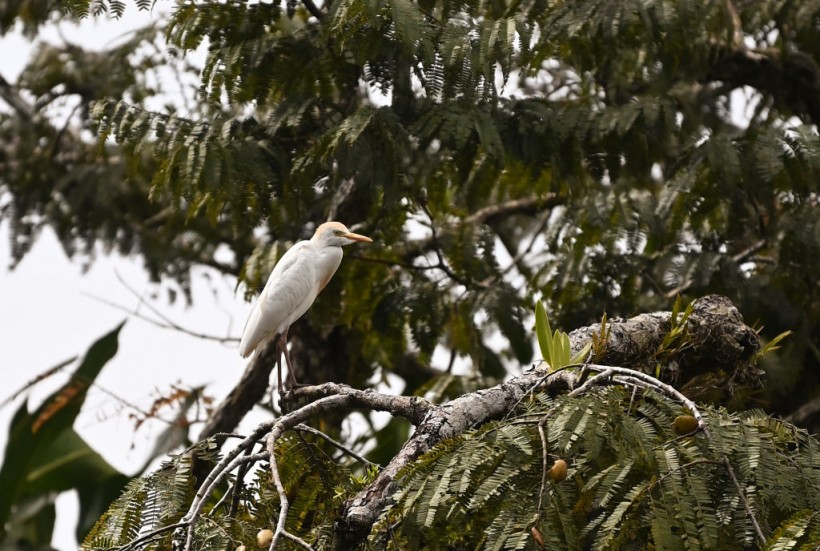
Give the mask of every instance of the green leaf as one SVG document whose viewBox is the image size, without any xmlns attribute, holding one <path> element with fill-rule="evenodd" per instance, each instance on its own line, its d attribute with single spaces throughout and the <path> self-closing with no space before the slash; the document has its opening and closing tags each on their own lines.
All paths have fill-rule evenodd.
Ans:
<svg viewBox="0 0 820 551">
<path fill-rule="evenodd" d="M 13 506 L 21 500 L 27 500 L 37 495 L 54 491 L 58 491 L 95 481 L 95 477 L 69 481 L 60 476 L 61 468 L 69 469 L 73 462 L 88 459 L 87 450 L 72 436 L 73 432 L 71 428 L 84 402 L 88 388 L 107 362 L 113 357 L 117 350 L 119 333 L 125 322 L 93 343 L 69 381 L 47 398 L 34 414 L 30 414 L 26 403 L 22 404 L 14 416 L 10 425 L 8 442 L 0 474 L 0 526 L 0 541 L 3 537 Z M 102 468 L 103 473 L 110 475 L 116 472 L 109 468 Z"/>
<path fill-rule="evenodd" d="M 538 342 L 540 347 L 543 359 L 549 363 L 549 360 L 552 356 L 552 346 L 551 329 L 548 317 L 543 303 L 540 301 L 536 303 L 536 330 Z"/>
</svg>

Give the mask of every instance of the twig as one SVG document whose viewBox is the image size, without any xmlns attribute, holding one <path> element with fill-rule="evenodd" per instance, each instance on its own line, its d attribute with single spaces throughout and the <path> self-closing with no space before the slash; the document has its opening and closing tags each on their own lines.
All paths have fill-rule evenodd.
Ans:
<svg viewBox="0 0 820 551">
<path fill-rule="evenodd" d="M 380 466 L 368 460 L 351 449 L 345 446 L 328 435 L 321 431 L 312 427 L 302 424 L 300 424 L 293 427 L 294 430 L 306 432 L 318 436 L 322 438 L 345 454 L 368 466 L 374 466 L 380 469 Z"/>
<path fill-rule="evenodd" d="M 761 545 L 765 545 L 766 539 L 753 511 L 752 510 L 745 493 L 740 484 L 736 476 L 733 468 L 727 456 L 724 453 L 723 463 L 735 487 L 754 528 Z"/>
<path fill-rule="evenodd" d="M 193 527 L 207 499 L 213 492 L 216 486 L 228 473 L 241 464 L 243 460 L 236 461 L 237 456 L 243 453 L 248 446 L 253 446 L 263 436 L 270 431 L 275 421 L 268 421 L 260 425 L 235 448 L 226 454 L 211 471 L 197 492 L 183 520 L 187 523 L 187 533 L 184 550 L 188 551 L 192 550 L 194 532 Z"/>
<path fill-rule="evenodd" d="M 547 449 L 548 445 L 544 427 L 548 418 L 545 414 L 538 424 L 538 430 L 542 445 L 542 473 L 539 496 L 537 511 L 541 512 L 542 506 L 543 496 L 546 484 L 548 453 Z"/>
<path fill-rule="evenodd" d="M 248 436 L 233 449 L 228 452 L 213 468 L 197 492 L 183 520 L 187 523 L 187 533 L 183 550 L 190 551 L 193 547 L 194 527 L 208 498 L 212 495 L 218 484 L 232 471 L 256 456 L 240 457 L 242 453 L 267 434 L 268 438 L 267 446 L 270 457 L 272 475 L 278 491 L 285 492 L 280 482 L 275 482 L 278 475 L 274 452 L 276 440 L 286 431 L 296 427 L 315 414 L 331 409 L 343 409 L 360 406 L 365 406 L 413 418 L 417 415 L 419 410 L 426 411 L 423 404 L 429 405 L 426 401 L 405 397 L 383 395 L 370 391 L 358 391 L 349 387 L 331 384 L 340 394 L 325 396 L 282 417 L 261 424 Z M 274 537 L 275 542 L 279 536 L 285 537 L 310 549 L 309 545 L 284 531 L 284 520 L 287 514 L 288 504 L 286 496 L 280 492 L 281 503 L 280 518 Z M 318 387 L 307 387 L 298 391 L 309 391 Z"/>
<path fill-rule="evenodd" d="M 283 531 L 282 536 L 300 545 L 304 548 L 310 551 L 314 551 L 314 548 L 306 542 L 297 536 L 287 531 Z"/>
<path fill-rule="evenodd" d="M 285 524 L 289 507 L 289 501 L 284 487 L 281 480 L 272 443 L 273 439 L 272 434 L 269 439 L 270 453 L 270 468 L 274 485 L 278 494 L 280 503 L 280 509 L 276 527 L 274 533 L 269 549 L 272 551 L 276 546 L 279 537 L 285 530 Z"/>
<path fill-rule="evenodd" d="M 488 223 L 495 217 L 513 214 L 528 213 L 536 211 L 542 208 L 554 206 L 561 203 L 564 199 L 554 194 L 549 194 L 546 196 L 534 196 L 509 200 L 491 205 L 478 210 L 466 217 L 461 222 L 462 225 L 474 225 Z"/>
<path fill-rule="evenodd" d="M 612 368 L 608 368 L 589 379 L 580 386 L 573 390 L 569 395 L 571 397 L 577 397 L 587 392 L 589 388 L 608 379 L 613 375 L 614 371 Z"/>
<path fill-rule="evenodd" d="M 138 537 L 127 544 L 119 547 L 113 548 L 117 551 L 125 551 L 133 548 L 137 545 L 153 538 L 165 532 L 188 526 L 188 522 L 183 520 L 174 524 L 169 525 L 158 528 L 151 531 Z"/>
<path fill-rule="evenodd" d="M 708 434 L 703 418 L 696 404 L 672 386 L 662 382 L 654 377 L 643 372 L 626 368 L 593 364 L 588 364 L 587 367 L 592 370 L 601 372 L 610 371 L 616 375 L 621 375 L 615 379 L 620 382 L 630 382 L 644 387 L 648 386 L 657 390 L 678 401 L 691 411 L 698 422 L 699 428 Z M 570 394 L 571 396 L 578 395 L 574 393 L 582 387 L 580 387 Z M 598 378 L 596 375 L 591 381 Z"/>
<path fill-rule="evenodd" d="M 101 303 L 121 311 L 125 312 L 134 317 L 147 322 L 157 327 L 177 331 L 201 339 L 215 341 L 221 343 L 228 343 L 239 342 L 240 339 L 236 337 L 220 337 L 194 331 L 181 326 L 156 311 L 156 309 L 140 297 L 140 304 L 144 305 L 157 315 L 161 317 L 164 321 L 159 321 L 151 318 L 140 313 L 136 310 L 126 307 L 104 298 L 88 293 L 82 293 L 86 296 Z"/>
<path fill-rule="evenodd" d="M 139 304 L 144 306 L 161 320 L 175 330 L 200 338 L 215 340 L 222 342 L 237 342 L 241 339 L 234 337 L 216 337 L 189 330 L 181 326 L 172 320 L 155 307 L 149 302 L 144 299 L 143 295 L 139 293 L 127 283 L 118 271 L 114 270 L 115 275 L 120 283 L 135 297 L 139 300 Z"/>
<path fill-rule="evenodd" d="M 242 459 L 237 476 L 237 480 L 223 495 L 219 500 L 211 509 L 208 514 L 208 516 L 212 516 L 222 504 L 224 504 L 228 497 L 231 497 L 231 507 L 233 507 L 234 497 L 238 496 L 238 490 L 242 484 L 241 479 L 247 470 L 247 465 L 263 460 L 268 459 L 269 455 L 270 454 L 266 451 L 253 454 L 246 454 Z M 249 448 L 246 450 L 250 450 L 253 448 Z"/>
<path fill-rule="evenodd" d="M 423 203 L 422 208 L 428 217 L 430 222 L 429 226 L 431 233 L 432 249 L 438 260 L 438 264 L 434 266 L 442 271 L 455 282 L 468 288 L 470 287 L 470 283 L 457 274 L 447 265 L 440 247 L 434 220 L 433 215 L 427 206 Z"/>
<path fill-rule="evenodd" d="M 550 371 L 535 381 L 521 397 L 509 409 L 507 413 L 503 418 L 505 421 L 509 418 L 524 399 L 525 397 L 530 395 L 537 388 L 546 383 L 546 381 L 564 371 L 575 368 L 581 367 L 585 364 L 570 364 Z M 542 364 L 546 365 L 546 362 L 541 361 L 539 365 Z M 533 369 L 537 369 L 536 365 Z"/>
<path fill-rule="evenodd" d="M 324 18 L 325 15 L 312 0 L 302 0 L 307 10 L 315 17 L 320 21 Z"/>
</svg>

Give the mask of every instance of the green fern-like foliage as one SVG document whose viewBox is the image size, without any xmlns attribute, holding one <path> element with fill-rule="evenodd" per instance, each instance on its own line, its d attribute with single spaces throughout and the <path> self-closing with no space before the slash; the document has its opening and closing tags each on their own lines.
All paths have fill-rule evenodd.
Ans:
<svg viewBox="0 0 820 551">
<path fill-rule="evenodd" d="M 756 411 L 736 415 L 713 407 L 703 412 L 710 433 L 681 437 L 672 430 L 673 419 L 683 413 L 678 405 L 651 392 L 632 393 L 620 388 L 608 388 L 580 398 L 540 396 L 527 405 L 520 414 L 440 444 L 402 473 L 400 496 L 370 540 L 399 548 L 538 549 L 532 530 L 540 532 L 548 549 L 747 549 L 757 544 L 753 526 L 723 461 L 729 460 L 758 523 L 774 548 L 814 548 L 819 542 L 820 475 L 816 468 L 820 444 L 804 432 Z M 568 478 L 559 482 L 543 477 L 543 444 L 537 427 L 543 418 L 549 465 L 557 457 L 569 463 Z"/>
<path fill-rule="evenodd" d="M 214 441 L 206 440 L 193 448 L 187 453 L 170 457 L 154 472 L 146 476 L 132 479 L 128 484 L 119 498 L 112 503 L 87 536 L 82 547 L 86 549 L 105 549 L 120 546 L 130 542 L 146 532 L 156 530 L 178 521 L 186 511 L 194 495 L 194 480 L 191 469 L 193 458 L 206 461 L 214 461 L 217 457 Z"/>
<path fill-rule="evenodd" d="M 111 549 L 131 543 L 148 533 L 155 532 L 155 536 L 138 541 L 137 549 L 171 548 L 174 535 L 173 527 L 186 514 L 194 496 L 195 481 L 191 469 L 192 457 L 214 463 L 217 459 L 212 441 L 205 441 L 186 453 L 173 457 L 151 474 L 131 481 L 120 498 L 115 501 L 87 536 L 82 546 L 85 550 Z M 372 474 L 366 471 L 356 475 L 326 445 L 311 438 L 291 435 L 278 441 L 277 454 L 281 479 L 290 499 L 286 525 L 289 531 L 316 543 L 319 548 L 329 545 L 334 521 L 343 502 L 363 486 Z M 195 549 L 213 551 L 245 545 L 249 548 L 256 548 L 256 535 L 261 529 L 274 527 L 278 519 L 280 502 L 272 481 L 268 462 L 260 462 L 245 472 L 243 484 L 236 486 L 236 473 L 229 477 L 229 483 L 221 486 L 204 508 L 204 517 L 197 522 L 194 532 Z M 289 549 L 291 544 L 286 542 L 283 548 Z"/>
</svg>

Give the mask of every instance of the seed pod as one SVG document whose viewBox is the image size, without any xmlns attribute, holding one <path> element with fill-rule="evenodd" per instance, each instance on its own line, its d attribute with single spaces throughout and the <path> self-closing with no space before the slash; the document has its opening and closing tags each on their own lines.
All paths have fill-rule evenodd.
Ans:
<svg viewBox="0 0 820 551">
<path fill-rule="evenodd" d="M 673 429 L 676 434 L 681 435 L 686 435 L 696 431 L 699 425 L 697 419 L 690 415 L 682 415 L 675 418 L 673 422 Z"/>
<path fill-rule="evenodd" d="M 273 531 L 269 529 L 262 529 L 257 533 L 256 540 L 257 546 L 261 549 L 265 549 L 269 547 L 272 541 L 273 537 Z"/>
<path fill-rule="evenodd" d="M 562 459 L 557 459 L 553 465 L 550 469 L 548 473 L 549 478 L 554 482 L 560 482 L 564 480 L 567 476 L 568 467 L 566 462 Z"/>
<path fill-rule="evenodd" d="M 544 549 L 544 541 L 543 536 L 539 530 L 538 531 L 537 527 L 533 526 L 531 529 L 531 531 L 533 538 L 541 549 Z"/>
</svg>

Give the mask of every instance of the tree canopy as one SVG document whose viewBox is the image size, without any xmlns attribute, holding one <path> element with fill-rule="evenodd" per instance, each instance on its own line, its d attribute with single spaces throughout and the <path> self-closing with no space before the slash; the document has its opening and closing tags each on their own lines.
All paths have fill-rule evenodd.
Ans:
<svg viewBox="0 0 820 551">
<path fill-rule="evenodd" d="M 689 300 L 714 292 L 729 297 L 765 341 L 792 330 L 778 354 L 765 356 L 766 384 L 747 384 L 704 359 L 698 374 L 682 376 L 674 354 L 656 357 L 660 379 L 685 382 L 687 396 L 733 411 L 759 406 L 817 432 L 820 426 L 820 226 L 818 186 L 820 179 L 820 2 L 711 0 L 462 2 L 447 0 L 390 0 L 171 2 L 85 0 L 57 3 L 28 0 L 0 5 L 0 33 L 19 30 L 34 38 L 42 26 L 73 18 L 123 15 L 124 9 L 169 9 L 168 16 L 106 51 L 41 43 L 17 81 L 0 80 L 0 214 L 12 229 L 13 263 L 29 252 L 42 228 L 54 228 L 68 254 L 92 256 L 101 248 L 140 256 L 153 277 L 188 287 L 193 266 L 207 266 L 238 279 L 253 296 L 287 246 L 330 217 L 363 229 L 378 245 L 349 255 L 327 290 L 341 300 L 320 300 L 291 331 L 297 378 L 305 382 L 340 381 L 361 389 L 375 378 L 397 375 L 405 382 L 404 394 L 425 394 L 436 403 L 494 383 L 534 362 L 531 313 L 535 299 L 544 298 L 554 325 L 574 329 L 602 319 L 670 308 L 677 294 Z M 378 431 L 371 460 L 384 463 L 396 454 L 408 431 L 405 420 Z M 256 384 L 255 393 L 234 400 L 232 416 L 216 416 L 201 437 L 229 430 L 265 391 Z M 198 82 L 192 101 L 168 101 L 169 74 Z M 751 415 L 714 409 L 710 414 L 730 425 Z M 208 48 L 203 68 L 192 67 L 185 57 L 200 46 Z M 623 462 L 606 484 L 628 490 Z M 524 452 L 538 434 L 507 435 Z M 469 376 L 455 376 L 451 368 L 456 360 L 467 360 Z M 413 513 L 434 523 L 439 508 Z M 462 486 L 472 500 L 476 478 Z M 423 464 L 408 480 L 429 475 Z M 701 456 L 678 449 L 689 463 Z M 600 399 L 624 402 L 615 391 Z M 267 381 L 264 368 L 248 375 Z M 437 349 L 450 361 L 433 360 Z"/>
</svg>

